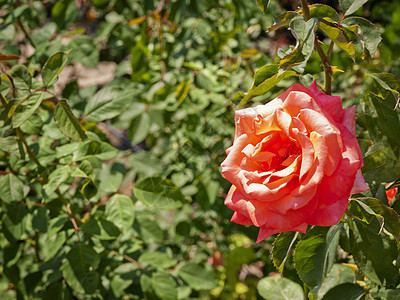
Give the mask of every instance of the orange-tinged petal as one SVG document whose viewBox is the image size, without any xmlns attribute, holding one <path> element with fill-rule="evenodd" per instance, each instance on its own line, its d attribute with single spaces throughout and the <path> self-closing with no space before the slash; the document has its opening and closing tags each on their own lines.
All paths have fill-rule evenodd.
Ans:
<svg viewBox="0 0 400 300">
<path fill-rule="evenodd" d="M 328 119 L 324 116 L 312 110 L 308 109 L 302 109 L 299 115 L 299 119 L 304 123 L 310 133 L 314 131 L 318 133 L 323 136 L 326 140 L 328 147 L 328 152 L 329 162 L 325 170 L 325 174 L 329 176 L 334 172 L 341 158 L 341 154 L 343 146 L 340 136 L 340 132 L 338 128 L 334 125 L 330 123 Z"/>
</svg>

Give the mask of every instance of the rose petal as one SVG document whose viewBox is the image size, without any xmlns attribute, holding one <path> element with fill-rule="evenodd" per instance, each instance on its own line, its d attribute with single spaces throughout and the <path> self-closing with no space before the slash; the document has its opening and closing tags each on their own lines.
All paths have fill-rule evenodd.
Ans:
<svg viewBox="0 0 400 300">
<path fill-rule="evenodd" d="M 241 214 L 235 211 L 230 221 L 238 224 L 245 225 L 254 225 L 252 221 L 248 218 Z"/>
<path fill-rule="evenodd" d="M 350 193 L 351 195 L 363 192 L 369 190 L 369 188 L 367 184 L 365 182 L 364 178 L 363 178 L 361 170 L 359 169 L 356 174 L 356 178 L 355 179 L 354 184 Z"/>
<path fill-rule="evenodd" d="M 284 111 L 293 117 L 295 117 L 299 115 L 301 109 L 308 109 L 322 113 L 321 109 L 318 104 L 311 95 L 306 92 L 295 91 L 291 91 L 288 95 L 283 104 Z"/>
<path fill-rule="evenodd" d="M 324 199 L 324 204 L 329 205 L 340 199 L 349 197 L 356 178 L 356 175 L 361 166 L 361 162 L 359 159 L 358 148 L 359 148 L 357 140 L 352 135 L 345 127 L 339 124 L 342 133 L 342 137 L 344 148 L 343 156 L 335 172 L 330 176 L 325 176 L 322 180 L 318 191 L 321 199 Z"/>
<path fill-rule="evenodd" d="M 324 226 L 330 226 L 335 224 L 339 222 L 344 213 L 346 209 L 348 204 L 348 200 L 349 196 L 345 194 L 342 198 L 336 199 L 336 201 L 328 205 L 325 204 L 324 198 L 321 198 L 320 202 L 318 205 L 318 209 L 315 210 L 314 214 L 309 218 L 308 218 L 306 222 L 311 225 Z"/>
<path fill-rule="evenodd" d="M 317 86 L 316 81 L 314 81 L 309 88 L 311 91 L 315 96 L 314 98 L 318 101 L 319 105 L 332 117 L 335 122 L 342 123 L 344 112 L 342 106 L 341 98 L 338 96 L 333 96 L 327 95 L 320 91 L 319 90 Z"/>
<path fill-rule="evenodd" d="M 235 121 L 236 127 L 235 138 L 243 134 L 253 132 L 254 128 L 254 121 L 259 114 L 262 118 L 266 117 L 271 114 L 275 111 L 282 108 L 282 101 L 279 99 L 275 99 L 264 105 L 259 105 L 254 107 L 238 110 L 235 113 Z"/>
<path fill-rule="evenodd" d="M 277 233 L 281 232 L 281 230 L 272 228 L 260 227 L 259 233 L 257 239 L 257 243 L 258 243 L 270 236 Z M 296 227 L 292 228 L 289 230 L 286 231 L 297 231 L 302 233 L 306 233 L 307 227 L 308 227 L 307 223 L 302 223 L 304 224 L 301 224 Z"/>
<path fill-rule="evenodd" d="M 343 125 L 351 132 L 354 137 L 356 137 L 355 124 L 355 111 L 356 107 L 354 106 L 351 107 L 346 109 L 344 109 L 343 121 L 340 123 Z"/>
<path fill-rule="evenodd" d="M 333 173 L 339 163 L 343 146 L 340 136 L 340 131 L 335 125 L 331 124 L 325 116 L 318 113 L 312 110 L 308 109 L 302 109 L 298 117 L 304 123 L 307 128 L 309 132 L 316 132 L 323 136 L 326 140 L 328 147 L 328 152 L 329 162 L 325 170 L 325 174 L 329 176 Z"/>
</svg>

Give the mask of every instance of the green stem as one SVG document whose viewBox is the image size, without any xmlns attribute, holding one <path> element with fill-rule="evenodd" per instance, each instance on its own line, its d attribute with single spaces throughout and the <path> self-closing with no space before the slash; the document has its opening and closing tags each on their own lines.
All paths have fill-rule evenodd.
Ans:
<svg viewBox="0 0 400 300">
<path fill-rule="evenodd" d="M 22 30 L 26 38 L 33 47 L 36 48 L 36 45 L 35 44 L 31 38 L 30 34 L 26 31 L 26 29 L 22 23 L 19 17 L 18 19 L 18 23 Z"/>
<path fill-rule="evenodd" d="M 325 75 L 325 93 L 329 95 L 331 94 L 331 82 L 332 72 L 330 62 L 330 54 L 332 50 L 333 45 L 331 42 L 330 50 L 328 50 L 328 54 L 326 55 L 323 50 L 319 41 L 317 38 L 315 38 L 314 45 L 317 52 L 320 57 L 324 67 Z M 307 21 L 311 18 L 310 15 L 308 4 L 307 0 L 301 0 L 301 5 L 305 21 L 306 20 Z"/>
<path fill-rule="evenodd" d="M 30 149 L 25 137 L 24 134 L 20 128 L 16 128 L 16 132 L 19 139 L 21 140 L 24 145 L 29 156 L 35 163 L 38 167 L 40 169 L 44 168 L 43 167 L 38 160 L 35 155 Z"/>
</svg>

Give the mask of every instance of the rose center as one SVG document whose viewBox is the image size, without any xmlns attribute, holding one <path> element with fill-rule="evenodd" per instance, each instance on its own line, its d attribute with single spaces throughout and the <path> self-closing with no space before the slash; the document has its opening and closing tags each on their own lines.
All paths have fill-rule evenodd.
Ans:
<svg viewBox="0 0 400 300">
<path fill-rule="evenodd" d="M 253 158 L 261 168 L 265 171 L 278 171 L 283 169 L 290 165 L 294 161 L 297 156 L 301 154 L 301 149 L 292 141 L 285 135 L 279 132 L 270 133 L 261 141 L 255 146 L 253 154 Z"/>
</svg>

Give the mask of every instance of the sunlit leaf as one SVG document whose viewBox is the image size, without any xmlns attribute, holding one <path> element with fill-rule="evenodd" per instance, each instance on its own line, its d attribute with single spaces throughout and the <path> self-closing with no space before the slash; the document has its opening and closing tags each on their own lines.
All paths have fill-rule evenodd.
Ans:
<svg viewBox="0 0 400 300">
<path fill-rule="evenodd" d="M 323 280 L 333 264 L 336 254 L 339 238 L 338 233 L 343 225 L 344 224 L 340 223 L 331 227 L 314 227 L 308 231 L 305 237 L 297 243 L 294 254 L 294 259 L 296 266 L 297 273 L 304 283 L 308 285 L 311 289 L 310 294 L 314 294 L 317 293 L 321 286 Z"/>
<path fill-rule="evenodd" d="M 269 5 L 270 0 L 257 0 L 257 4 L 260 9 L 265 16 L 265 14 Z"/>
<path fill-rule="evenodd" d="M 304 296 L 302 287 L 298 284 L 286 278 L 272 277 L 264 277 L 259 281 L 257 285 L 257 289 L 259 293 L 264 299 L 271 300 L 294 299 L 303 300 Z"/>
<path fill-rule="evenodd" d="M 72 140 L 81 141 L 87 139 L 87 137 L 82 127 L 72 112 L 69 106 L 67 101 L 63 99 L 63 100 L 59 101 L 54 111 L 54 119 L 60 131 L 67 137 Z"/>
<path fill-rule="evenodd" d="M 334 23 L 330 22 L 320 22 L 318 25 L 321 30 L 330 38 L 334 41 L 335 44 L 346 52 L 353 60 L 354 62 L 355 58 L 356 50 L 354 45 L 348 38 L 343 30 L 338 26 Z"/>
<path fill-rule="evenodd" d="M 58 78 L 58 74 L 62 71 L 67 62 L 69 52 L 57 52 L 57 53 L 51 56 L 47 61 L 43 67 L 42 72 L 42 80 L 45 87 L 51 86 L 52 85 L 57 82 Z"/>
<path fill-rule="evenodd" d="M 351 15 L 364 5 L 368 0 L 339 0 L 339 4 L 345 16 Z"/>
</svg>

